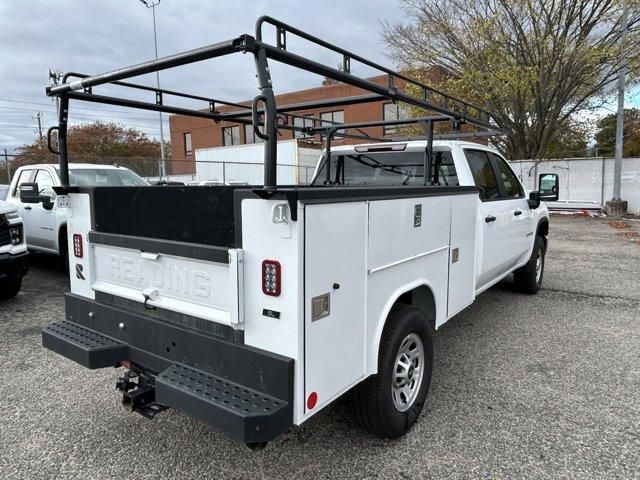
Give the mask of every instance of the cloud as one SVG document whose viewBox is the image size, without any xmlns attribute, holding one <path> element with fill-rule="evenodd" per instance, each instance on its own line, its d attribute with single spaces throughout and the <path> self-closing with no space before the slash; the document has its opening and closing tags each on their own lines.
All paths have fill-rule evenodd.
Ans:
<svg viewBox="0 0 640 480">
<path fill-rule="evenodd" d="M 57 0 L 54 5 L 48 0 L 24 2 L 1 2 L 0 9 L 3 27 L 0 31 L 0 43 L 3 47 L 0 65 L 0 146 L 10 150 L 35 138 L 35 112 L 42 111 L 44 129 L 55 123 L 55 104 L 44 94 L 48 68 L 94 74 L 112 70 L 154 58 L 152 11 L 136 0 Z M 253 34 L 256 19 L 261 15 L 270 15 L 378 62 L 388 64 L 380 38 L 380 20 L 399 20 L 401 14 L 395 1 L 352 0 L 346 1 L 329 0 L 319 3 L 279 0 L 245 1 L 162 0 L 156 11 L 159 56 L 163 56 L 232 38 L 243 33 Z M 257 90 L 251 56 L 234 55 L 228 57 L 161 73 L 161 83 L 164 88 L 236 101 L 252 98 Z M 151 136 L 159 136 L 158 114 L 108 106 L 71 102 L 71 123 L 103 119 L 141 128 Z M 275 90 L 279 93 L 316 86 L 322 81 L 319 77 L 271 63 Z M 291 40 L 287 47 L 329 65 L 335 65 L 341 60 L 338 55 Z M 134 79 L 139 83 L 154 85 L 156 76 L 148 75 Z M 113 87 L 107 87 L 102 93 L 124 93 Z M 148 96 L 135 94 L 136 98 L 154 100 Z M 168 138 L 168 123 L 165 118 L 165 138 Z M 356 73 L 371 74 L 365 68 Z"/>
</svg>

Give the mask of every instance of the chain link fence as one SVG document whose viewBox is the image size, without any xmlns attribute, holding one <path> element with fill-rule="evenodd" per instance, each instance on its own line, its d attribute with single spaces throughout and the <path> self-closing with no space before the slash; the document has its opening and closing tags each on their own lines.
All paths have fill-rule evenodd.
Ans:
<svg viewBox="0 0 640 480">
<path fill-rule="evenodd" d="M 167 174 L 163 179 L 187 184 L 195 181 L 226 184 L 239 184 L 262 185 L 264 176 L 264 168 L 262 163 L 223 162 L 203 161 L 176 161 L 166 160 Z M 128 168 L 147 180 L 151 182 L 159 181 L 160 163 L 160 157 L 120 157 L 116 156 L 100 157 L 89 155 L 69 155 L 69 164 L 78 163 L 119 166 Z M 3 155 L 0 161 L 0 184 L 9 184 L 16 170 L 22 166 L 40 164 L 58 164 L 58 156 L 51 154 L 11 154 Z M 312 181 L 315 166 L 308 166 L 289 164 L 278 164 L 278 184 L 283 185 L 307 185 Z"/>
<path fill-rule="evenodd" d="M 611 200 L 613 195 L 614 167 L 614 158 L 591 157 L 589 158 L 569 158 L 548 160 L 537 162 L 532 160 L 510 161 L 511 166 L 526 188 L 534 190 L 538 187 L 537 183 L 538 175 L 542 173 L 554 173 L 559 175 L 560 197 L 558 202 L 549 203 L 550 208 L 598 209 L 603 207 L 606 201 Z M 640 214 L 640 158 L 623 158 L 621 181 L 621 197 L 628 202 L 628 212 L 632 214 Z"/>
<path fill-rule="evenodd" d="M 558 173 L 560 184 L 560 201 L 548 204 L 553 208 L 600 209 L 613 195 L 613 176 L 614 158 L 592 157 L 590 158 L 569 158 L 549 160 L 538 162 L 532 160 L 510 161 L 511 166 L 526 188 L 534 190 L 538 187 L 537 178 L 540 173 Z M 263 184 L 263 167 L 262 163 L 213 162 L 175 161 L 167 160 L 166 164 L 168 174 L 166 179 L 187 184 L 191 182 L 204 182 L 228 184 Z M 159 180 L 160 157 L 131 157 L 80 155 L 70 155 L 69 159 L 70 163 L 84 163 L 121 166 L 128 168 L 144 178 L 152 182 Z M 623 160 L 621 184 L 621 197 L 628 202 L 628 213 L 640 214 L 640 158 L 628 158 Z M 0 161 L 0 184 L 8 184 L 17 168 L 24 165 L 45 164 L 58 163 L 58 156 L 51 154 L 5 154 Z M 282 185 L 308 185 L 312 179 L 315 167 L 289 164 L 278 164 L 278 183 Z"/>
<path fill-rule="evenodd" d="M 125 167 L 133 171 L 143 178 L 157 177 L 160 166 L 160 157 L 129 157 L 107 156 L 100 157 L 92 155 L 69 155 L 69 160 L 70 164 L 77 163 L 118 166 Z M 0 162 L 0 184 L 9 184 L 16 170 L 21 166 L 41 164 L 58 164 L 58 156 L 47 153 L 39 153 L 37 154 L 2 154 Z M 170 160 L 166 164 L 170 166 Z"/>
<path fill-rule="evenodd" d="M 264 180 L 264 166 L 262 162 L 252 163 L 229 161 L 209 161 L 198 160 L 194 161 L 173 161 L 173 174 L 167 176 L 167 180 L 178 181 L 186 183 L 198 181 L 203 182 L 218 182 L 226 184 L 239 184 L 262 185 Z M 311 182 L 316 166 L 301 165 L 286 163 L 278 163 L 277 180 L 278 185 L 307 185 Z M 156 176 L 150 180 L 157 180 Z"/>
</svg>

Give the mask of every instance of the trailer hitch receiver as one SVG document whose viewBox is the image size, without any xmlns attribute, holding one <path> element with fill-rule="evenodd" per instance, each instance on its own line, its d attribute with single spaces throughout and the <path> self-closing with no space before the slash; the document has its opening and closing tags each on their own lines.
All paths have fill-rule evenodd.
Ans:
<svg viewBox="0 0 640 480">
<path fill-rule="evenodd" d="M 158 413 L 168 408 L 167 406 L 160 404 L 155 401 L 155 388 L 153 384 L 149 382 L 147 378 L 139 376 L 136 372 L 126 371 L 123 377 L 116 380 L 116 389 L 122 392 L 123 396 L 122 401 L 123 407 L 130 412 L 135 412 L 151 419 Z M 137 383 L 133 380 L 137 378 Z"/>
</svg>

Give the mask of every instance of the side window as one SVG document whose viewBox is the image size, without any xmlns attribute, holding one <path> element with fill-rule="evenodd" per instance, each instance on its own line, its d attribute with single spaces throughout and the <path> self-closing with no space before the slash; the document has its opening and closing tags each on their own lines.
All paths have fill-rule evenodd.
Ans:
<svg viewBox="0 0 640 480">
<path fill-rule="evenodd" d="M 495 154 L 489 153 L 489 157 L 490 155 L 496 163 L 500 177 L 499 181 L 502 183 L 504 192 L 504 197 L 509 198 L 519 198 L 524 196 L 517 178 L 508 165 L 505 160 Z"/>
<path fill-rule="evenodd" d="M 25 169 L 20 172 L 20 175 L 16 183 L 16 186 L 13 192 L 12 191 L 12 196 L 15 198 L 19 197 L 19 188 L 22 183 L 28 182 L 31 175 L 33 171 L 32 169 Z"/>
<path fill-rule="evenodd" d="M 488 156 L 485 151 L 473 150 L 465 150 L 465 155 L 474 179 L 475 184 L 481 189 L 480 196 L 480 200 L 492 200 L 501 198 L 496 178 Z"/>
<path fill-rule="evenodd" d="M 437 169 L 438 186 L 459 186 L 459 182 L 452 154 L 450 151 L 436 151 L 434 154 L 434 169 Z"/>
<path fill-rule="evenodd" d="M 46 195 L 52 198 L 56 197 L 53 188 L 54 184 L 53 179 L 47 171 L 43 170 L 38 170 L 35 177 L 34 182 L 38 183 L 38 187 L 41 195 Z"/>
</svg>

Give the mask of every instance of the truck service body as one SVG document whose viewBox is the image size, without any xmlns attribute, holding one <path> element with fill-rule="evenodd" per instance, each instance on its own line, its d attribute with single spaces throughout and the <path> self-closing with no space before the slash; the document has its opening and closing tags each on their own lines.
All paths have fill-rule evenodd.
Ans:
<svg viewBox="0 0 640 480">
<path fill-rule="evenodd" d="M 355 418 L 366 428 L 387 439 L 404 434 L 419 415 L 427 393 L 433 352 L 431 332 L 473 302 L 479 293 L 513 272 L 521 289 L 533 293 L 541 286 L 548 220 L 542 192 L 527 194 L 497 151 L 477 143 L 433 138 L 433 123 L 444 121 L 487 129 L 494 127 L 484 115 L 464 114 L 408 96 L 394 88 L 383 89 L 349 73 L 349 61 L 356 60 L 388 72 L 391 84 L 397 74 L 273 19 L 263 16 L 258 22 L 255 38 L 245 35 L 234 40 L 93 77 L 70 73 L 78 79 L 48 89 L 62 100 L 59 135 L 62 186 L 55 189 L 67 207 L 71 292 L 66 297 L 66 318 L 43 328 L 43 345 L 89 368 L 123 366 L 128 370 L 117 382 L 126 407 L 150 417 L 170 406 L 215 426 L 251 446 L 261 446 L 294 425 L 299 425 L 346 392 L 352 391 Z M 134 107 L 130 100 L 99 96 L 89 89 L 104 83 L 154 90 L 120 81 L 124 78 L 237 51 L 254 54 L 261 92 L 251 108 L 228 114 L 188 111 L 167 105 L 136 102 L 136 107 L 251 123 L 265 139 L 265 182 L 259 186 L 73 187 L 67 183 L 65 132 L 69 100 L 88 100 Z M 375 95 L 333 100 L 334 105 L 388 98 L 428 107 L 442 115 L 420 119 L 427 129 L 427 139 L 387 141 L 359 133 L 363 128 L 387 123 L 323 125 L 303 128 L 307 134 L 322 133 L 326 143 L 312 185 L 303 187 L 276 185 L 276 130 L 297 128 L 276 119 L 310 105 L 277 107 L 274 102 L 267 57 L 356 85 Z M 317 64 L 286 51 L 286 33 L 343 54 L 345 66 L 342 71 Z M 360 144 L 331 148 L 331 139 L 336 132 L 364 140 Z M 277 48 L 262 42 L 262 25 L 277 27 Z M 36 184 L 21 189 L 27 202 L 38 201 Z M 447 103 L 458 102 L 467 113 L 476 108 L 448 96 Z M 435 95 L 441 92 L 416 84 Z"/>
</svg>

